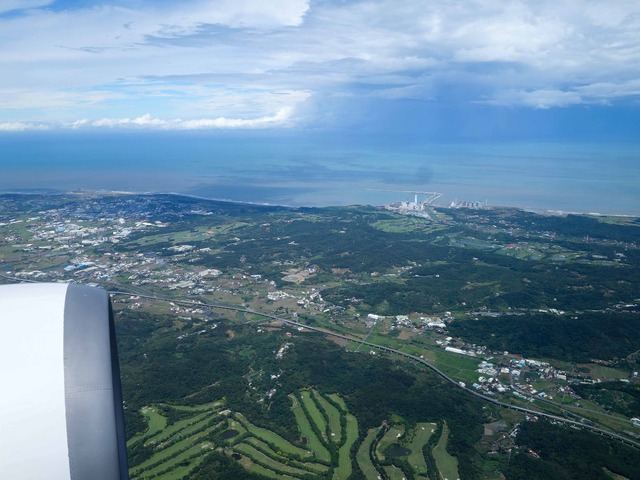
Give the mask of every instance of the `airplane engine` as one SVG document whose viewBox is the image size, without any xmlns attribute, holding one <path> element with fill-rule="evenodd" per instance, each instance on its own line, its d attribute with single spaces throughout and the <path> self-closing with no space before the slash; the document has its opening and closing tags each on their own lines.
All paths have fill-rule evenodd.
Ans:
<svg viewBox="0 0 640 480">
<path fill-rule="evenodd" d="M 0 478 L 6 479 L 105 480 L 128 478 L 122 397 L 114 325 L 109 296 L 106 291 L 92 287 L 70 284 L 39 284 L 0 285 L 0 382 Z"/>
</svg>

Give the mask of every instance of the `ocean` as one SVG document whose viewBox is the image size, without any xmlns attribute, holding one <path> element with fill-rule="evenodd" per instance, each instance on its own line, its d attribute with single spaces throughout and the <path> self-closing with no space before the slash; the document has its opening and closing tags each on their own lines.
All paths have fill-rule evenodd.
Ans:
<svg viewBox="0 0 640 480">
<path fill-rule="evenodd" d="M 349 137 L 327 133 L 298 135 L 256 131 L 250 132 L 112 132 L 106 133 L 64 132 L 17 133 L 0 135 L 0 191 L 32 191 L 109 190 L 139 192 L 172 192 L 226 200 L 298 206 L 316 206 L 362 204 L 382 205 L 397 200 L 413 200 L 412 191 L 437 191 L 443 195 L 435 204 L 446 205 L 455 200 L 485 202 L 494 206 L 510 206 L 528 209 L 630 215 L 640 215 L 640 144 L 532 143 L 489 143 L 433 144 L 399 138 Z"/>
</svg>

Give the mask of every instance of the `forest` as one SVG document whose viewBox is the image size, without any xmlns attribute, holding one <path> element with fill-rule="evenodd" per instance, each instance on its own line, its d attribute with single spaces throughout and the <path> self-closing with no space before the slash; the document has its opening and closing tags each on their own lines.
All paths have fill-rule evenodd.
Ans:
<svg viewBox="0 0 640 480">
<path fill-rule="evenodd" d="M 483 318 L 476 320 L 453 321 L 449 327 L 450 333 L 471 342 L 481 342 L 496 351 L 509 350 L 530 357 L 552 358 L 587 363 L 595 359 L 602 360 L 613 360 L 622 359 L 637 351 L 640 344 L 640 318 L 632 313 L 597 312 L 587 312 L 571 317 L 540 313 L 528 313 L 524 315 L 506 315 L 496 318 Z"/>
<path fill-rule="evenodd" d="M 385 421 L 401 419 L 408 429 L 422 422 L 446 423 L 450 431 L 447 451 L 458 459 L 461 479 L 483 479 L 482 470 L 487 458 L 480 454 L 475 446 L 482 436 L 482 425 L 499 417 L 493 408 L 418 366 L 387 358 L 351 352 L 315 333 L 286 335 L 287 328 L 274 328 L 255 334 L 260 324 L 233 321 L 210 313 L 206 333 L 178 338 L 186 333 L 202 331 L 203 322 L 177 324 L 172 317 L 120 309 L 116 315 L 126 412 L 127 436 L 132 437 L 145 429 L 146 424 L 139 412 L 144 405 L 163 403 L 198 406 L 223 399 L 231 410 L 241 412 L 252 423 L 270 430 L 294 443 L 299 437 L 295 419 L 291 412 L 291 394 L 310 386 L 328 393 L 338 393 L 358 420 L 360 433 L 356 448 L 363 442 L 367 430 L 378 427 Z M 608 478 L 595 475 L 604 468 L 631 478 L 640 478 L 635 470 L 640 463 L 640 452 L 590 434 L 543 423 L 524 422 L 520 425 L 519 448 L 502 467 L 507 479 L 568 478 Z M 237 472 L 238 465 L 218 453 L 212 453 L 189 478 L 208 478 L 214 468 L 229 468 L 212 478 L 226 478 L 227 472 Z M 583 452 L 596 447 L 614 453 L 610 455 L 592 456 L 585 464 Z M 140 447 L 129 454 L 141 461 L 153 452 Z M 284 356 L 278 360 L 274 354 L 285 342 L 289 345 Z M 365 478 L 354 463 L 352 479 Z M 265 402 L 264 393 L 274 386 L 277 392 Z M 527 449 L 535 450 L 541 459 L 532 458 Z M 556 476 L 549 477 L 550 472 L 558 472 Z"/>
<path fill-rule="evenodd" d="M 280 361 L 272 354 L 285 339 L 281 330 L 255 335 L 256 325 L 240 325 L 216 318 L 217 328 L 205 334 L 193 336 L 186 344 L 176 336 L 197 327 L 191 325 L 177 330 L 169 317 L 157 317 L 141 312 L 122 311 L 116 316 L 128 437 L 137 434 L 145 425 L 139 411 L 143 406 L 161 402 L 177 402 L 188 405 L 198 405 L 224 398 L 230 409 L 242 412 L 252 423 L 266 427 L 293 442 L 298 434 L 288 395 L 301 388 L 313 386 L 327 392 L 339 393 L 358 420 L 362 431 L 378 426 L 385 420 L 398 416 L 411 425 L 421 422 L 446 421 L 451 431 L 448 450 L 460 460 L 459 471 L 466 478 L 479 478 L 478 457 L 473 445 L 481 436 L 481 423 L 489 414 L 482 402 L 469 396 L 428 371 L 403 363 L 362 353 L 351 353 L 316 334 L 296 335 L 288 352 Z M 258 402 L 260 395 L 271 387 L 270 373 L 281 372 L 276 393 L 266 407 L 264 402 Z M 252 371 L 252 385 L 256 389 L 247 389 L 247 375 Z"/>
<path fill-rule="evenodd" d="M 616 475 L 631 479 L 640 479 L 640 464 L 637 460 L 637 450 L 596 435 L 543 421 L 521 423 L 517 441 L 522 448 L 510 462 L 506 473 L 509 480 L 546 480 L 551 478 L 565 480 L 609 480 Z"/>
</svg>

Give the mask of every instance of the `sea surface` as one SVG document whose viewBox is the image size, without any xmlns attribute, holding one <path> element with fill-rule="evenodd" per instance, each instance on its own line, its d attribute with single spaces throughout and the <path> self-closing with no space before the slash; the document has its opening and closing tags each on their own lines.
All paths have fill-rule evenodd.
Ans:
<svg viewBox="0 0 640 480">
<path fill-rule="evenodd" d="M 494 206 L 511 206 L 528 209 L 630 215 L 640 215 L 640 144 L 488 143 L 437 144 L 371 137 L 348 138 L 327 133 L 311 135 L 256 133 L 222 133 L 112 132 L 105 134 L 66 132 L 0 134 L 0 191 L 79 190 L 109 190 L 139 192 L 172 192 L 226 200 L 298 206 L 315 206 L 361 204 L 381 205 L 397 200 L 413 200 L 413 191 L 436 191 L 443 194 L 436 204 L 447 205 L 455 200 L 486 202 Z"/>
</svg>

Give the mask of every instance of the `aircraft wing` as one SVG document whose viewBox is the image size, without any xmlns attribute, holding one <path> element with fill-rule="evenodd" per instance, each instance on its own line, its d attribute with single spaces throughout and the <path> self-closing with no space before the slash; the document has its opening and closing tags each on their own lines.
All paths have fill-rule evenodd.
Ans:
<svg viewBox="0 0 640 480">
<path fill-rule="evenodd" d="M 71 284 L 22 284 L 0 286 L 0 478 L 6 479 L 107 480 L 128 478 L 122 399 L 114 326 L 108 294 L 102 289 Z"/>
</svg>

